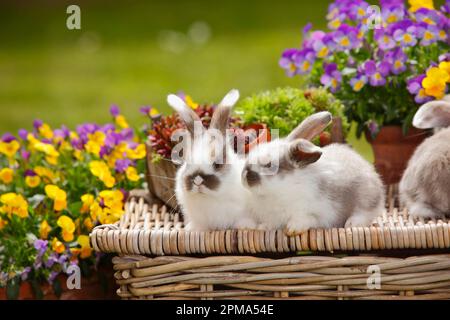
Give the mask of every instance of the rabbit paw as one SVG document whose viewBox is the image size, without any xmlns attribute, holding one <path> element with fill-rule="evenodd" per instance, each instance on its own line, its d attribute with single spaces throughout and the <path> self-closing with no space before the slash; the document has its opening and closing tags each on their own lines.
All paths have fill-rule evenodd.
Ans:
<svg viewBox="0 0 450 320">
<path fill-rule="evenodd" d="M 303 226 L 292 223 L 288 223 L 287 227 L 284 230 L 285 235 L 290 237 L 293 236 L 298 236 L 303 235 L 303 234 L 308 232 L 308 228 L 306 228 Z"/>
<path fill-rule="evenodd" d="M 240 221 L 235 224 L 235 228 L 237 229 L 246 230 L 253 230 L 257 228 L 257 225 L 252 219 L 246 218 L 242 219 L 240 219 Z"/>
<path fill-rule="evenodd" d="M 373 219 L 372 220 L 372 216 L 367 216 L 362 214 L 360 215 L 356 215 L 349 217 L 345 223 L 344 227 L 346 228 L 359 227 L 365 227 L 370 226 Z"/>
</svg>

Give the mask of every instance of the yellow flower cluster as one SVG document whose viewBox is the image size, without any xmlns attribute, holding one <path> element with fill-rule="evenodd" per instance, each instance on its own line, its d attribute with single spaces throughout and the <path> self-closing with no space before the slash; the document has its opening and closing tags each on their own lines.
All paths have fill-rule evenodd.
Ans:
<svg viewBox="0 0 450 320">
<path fill-rule="evenodd" d="M 104 183 L 106 187 L 110 188 L 114 186 L 115 182 L 115 178 L 113 177 L 109 168 L 105 162 L 104 161 L 100 161 L 94 160 L 89 163 L 89 167 L 92 174 L 97 177 Z"/>
<path fill-rule="evenodd" d="M 438 67 L 433 67 L 428 70 L 425 77 L 422 82 L 422 85 L 425 91 L 426 95 L 431 96 L 437 99 L 442 99 L 445 95 L 447 83 L 450 83 L 450 62 L 444 62 L 446 61 L 440 63 Z"/>
<path fill-rule="evenodd" d="M 0 202 L 2 205 L 0 208 L 0 213 L 6 214 L 10 217 L 13 213 L 21 218 L 25 218 L 28 217 L 28 204 L 22 195 L 11 192 L 9 193 L 5 193 L 0 196 Z"/>
<path fill-rule="evenodd" d="M 9 142 L 0 141 L 0 153 L 1 153 L 7 156 L 9 160 L 13 159 L 17 152 L 20 148 L 20 145 L 18 141 L 14 140 L 13 140 Z"/>
<path fill-rule="evenodd" d="M 67 197 L 66 192 L 55 185 L 48 185 L 45 187 L 45 191 L 48 197 L 54 201 L 54 204 L 53 209 L 56 211 L 60 211 L 66 209 L 67 205 Z"/>
<path fill-rule="evenodd" d="M 124 197 L 123 193 L 119 190 L 104 190 L 99 193 L 99 196 L 96 200 L 92 194 L 86 194 L 81 197 L 83 204 L 81 211 L 83 213 L 88 213 L 91 215 L 83 221 L 84 225 L 88 228 L 91 226 L 93 221 L 98 221 L 102 224 L 110 224 L 115 222 L 120 219 L 120 218 L 124 212 L 123 208 L 124 204 Z"/>
</svg>

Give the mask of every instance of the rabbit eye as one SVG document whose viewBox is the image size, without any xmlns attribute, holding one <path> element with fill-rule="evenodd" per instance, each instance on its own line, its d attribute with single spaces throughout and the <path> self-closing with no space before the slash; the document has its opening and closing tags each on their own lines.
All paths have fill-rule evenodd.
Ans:
<svg viewBox="0 0 450 320">
<path fill-rule="evenodd" d="M 270 168 L 272 166 L 272 162 L 270 161 L 267 163 L 262 164 L 262 167 L 265 168 Z"/>
<path fill-rule="evenodd" d="M 224 165 L 224 164 L 216 162 L 213 162 L 213 169 L 217 171 L 221 169 Z"/>
</svg>

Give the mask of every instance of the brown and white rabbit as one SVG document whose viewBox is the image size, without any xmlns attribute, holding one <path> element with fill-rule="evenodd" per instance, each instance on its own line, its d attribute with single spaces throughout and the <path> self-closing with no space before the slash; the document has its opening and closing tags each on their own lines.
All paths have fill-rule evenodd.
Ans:
<svg viewBox="0 0 450 320">
<path fill-rule="evenodd" d="M 411 215 L 421 217 L 428 217 L 432 218 L 450 215 L 450 94 L 443 99 L 426 103 L 420 107 L 413 119 L 413 125 L 418 128 L 424 129 L 431 128 L 444 128 L 425 140 L 416 150 L 410 160 L 401 180 L 399 187 L 401 203 L 409 209 Z"/>
<path fill-rule="evenodd" d="M 382 213 L 385 201 L 384 187 L 379 177 L 372 166 L 348 146 L 340 144 L 332 144 L 323 148 L 318 147 L 309 141 L 322 132 L 332 120 L 330 112 L 319 112 L 307 118 L 285 138 L 256 146 L 249 154 L 242 176 L 243 183 L 252 193 L 250 202 L 253 214 L 261 229 L 275 229 L 284 228 L 289 235 L 298 234 L 312 228 L 340 227 L 367 226 L 378 215 Z"/>
<path fill-rule="evenodd" d="M 191 231 L 201 231 L 236 228 L 255 228 L 256 224 L 247 216 L 248 212 L 246 205 L 248 201 L 249 191 L 241 185 L 241 174 L 244 163 L 244 159 L 236 154 L 226 140 L 226 131 L 231 110 L 239 98 L 239 91 L 231 90 L 217 107 L 212 116 L 209 130 L 204 128 L 198 116 L 182 99 L 175 95 L 169 95 L 167 99 L 168 103 L 180 116 L 186 124 L 188 130 L 191 143 L 183 149 L 184 162 L 177 172 L 175 193 L 182 210 L 186 224 L 185 229 Z"/>
</svg>

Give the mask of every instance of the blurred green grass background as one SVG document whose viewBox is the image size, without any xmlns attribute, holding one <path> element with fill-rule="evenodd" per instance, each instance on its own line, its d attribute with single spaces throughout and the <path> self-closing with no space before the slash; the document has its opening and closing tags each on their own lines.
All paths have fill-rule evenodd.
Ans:
<svg viewBox="0 0 450 320">
<path fill-rule="evenodd" d="M 98 1 L 78 1 L 81 11 L 81 30 L 67 30 L 66 25 L 66 7 L 75 1 L 18 1 L 0 4 L 0 133 L 10 131 L 14 133 L 20 128 L 31 128 L 33 119 L 39 118 L 54 126 L 65 124 L 71 127 L 82 122 L 105 122 L 111 120 L 108 112 L 110 104 L 118 104 L 132 125 L 139 125 L 146 120 L 137 112 L 141 105 L 152 105 L 164 112 L 169 111 L 164 99 L 168 93 L 182 90 L 200 102 L 216 102 L 231 88 L 239 88 L 242 96 L 284 85 L 301 86 L 301 78 L 287 78 L 277 62 L 284 48 L 299 46 L 301 39 L 301 30 L 306 23 L 312 22 L 315 28 L 325 28 L 325 14 L 330 1 L 240 0 L 213 2 L 205 0 L 181 1 L 128 1 L 124 2 Z M 348 140 L 371 161 L 372 155 L 366 142 L 356 140 L 352 135 Z M 196 24 L 204 38 L 210 33 L 209 39 L 203 43 L 197 43 L 189 36 Z"/>
</svg>

